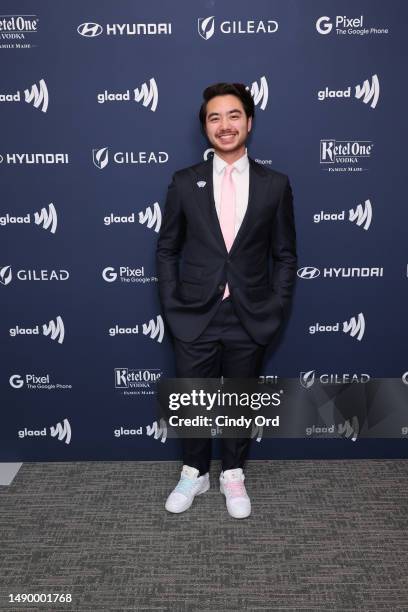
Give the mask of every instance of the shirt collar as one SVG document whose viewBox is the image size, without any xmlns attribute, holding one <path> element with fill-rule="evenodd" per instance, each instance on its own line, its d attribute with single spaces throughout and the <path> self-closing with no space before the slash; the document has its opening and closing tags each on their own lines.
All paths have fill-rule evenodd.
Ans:
<svg viewBox="0 0 408 612">
<path fill-rule="evenodd" d="M 244 155 L 233 163 L 234 168 L 241 174 L 247 167 L 249 163 L 248 158 L 247 151 L 245 151 Z M 215 170 L 220 175 L 224 170 L 228 163 L 220 157 L 215 153 L 214 154 L 213 159 L 213 163 Z"/>
</svg>

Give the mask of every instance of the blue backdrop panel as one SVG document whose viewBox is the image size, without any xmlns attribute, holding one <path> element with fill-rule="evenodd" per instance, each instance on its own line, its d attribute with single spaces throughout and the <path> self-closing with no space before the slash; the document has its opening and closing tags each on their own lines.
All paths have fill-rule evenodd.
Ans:
<svg viewBox="0 0 408 612">
<path fill-rule="evenodd" d="M 343 382 L 348 376 L 402 377 L 407 370 L 407 249 L 405 236 L 408 218 L 405 194 L 407 81 L 406 3 L 402 1 L 292 1 L 150 2 L 91 0 L 78 3 L 44 1 L 40 2 L 2 2 L 0 25 L 1 86 L 0 91 L 2 197 L 0 215 L 0 317 L 1 393 L 0 461 L 31 460 L 178 459 L 178 441 L 164 438 L 156 420 L 151 387 L 158 377 L 174 375 L 171 341 L 160 315 L 154 254 L 167 187 L 174 171 L 199 161 L 212 152 L 199 127 L 198 114 L 203 88 L 220 80 L 247 84 L 256 103 L 256 116 L 248 147 L 249 156 L 290 176 L 294 194 L 299 256 L 298 280 L 290 320 L 269 351 L 263 373 L 274 376 L 324 379 L 328 374 Z M 263 440 L 252 445 L 251 458 L 364 457 L 406 456 L 406 439 L 390 440 Z"/>
</svg>

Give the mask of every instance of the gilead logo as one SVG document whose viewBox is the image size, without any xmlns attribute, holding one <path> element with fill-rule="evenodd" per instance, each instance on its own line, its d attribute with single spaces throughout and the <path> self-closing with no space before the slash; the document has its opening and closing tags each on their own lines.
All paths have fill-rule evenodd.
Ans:
<svg viewBox="0 0 408 612">
<path fill-rule="evenodd" d="M 226 35 L 236 35 L 245 34 L 249 35 L 254 34 L 272 34 L 277 32 L 279 26 L 277 21 L 268 19 L 269 20 L 228 20 L 222 21 L 218 27 L 220 33 Z M 216 25 L 214 16 L 207 17 L 198 19 L 198 33 L 203 40 L 208 40 L 214 35 Z"/>
<path fill-rule="evenodd" d="M 64 269 L 56 270 L 51 270 L 43 269 L 39 270 L 33 269 L 22 269 L 17 271 L 16 278 L 20 281 L 64 281 L 69 279 L 70 275 L 68 271 Z M 13 275 L 11 266 L 0 267 L 0 284 L 7 285 L 12 281 Z"/>
</svg>

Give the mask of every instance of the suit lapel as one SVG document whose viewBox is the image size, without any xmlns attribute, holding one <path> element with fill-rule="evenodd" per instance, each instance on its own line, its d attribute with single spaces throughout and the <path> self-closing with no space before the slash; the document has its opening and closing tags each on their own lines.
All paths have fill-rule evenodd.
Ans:
<svg viewBox="0 0 408 612">
<path fill-rule="evenodd" d="M 214 199 L 213 176 L 213 163 L 211 158 L 203 166 L 202 170 L 196 170 L 197 176 L 201 177 L 196 181 L 198 182 L 202 180 L 206 182 L 205 186 L 201 188 L 196 184 L 194 185 L 200 205 L 200 208 L 204 215 L 207 227 L 209 227 L 213 233 L 214 237 L 225 253 L 227 253 L 224 240 L 218 218 Z"/>
<path fill-rule="evenodd" d="M 200 204 L 200 208 L 217 242 L 227 255 L 227 251 L 218 218 L 215 205 L 213 183 L 213 163 L 210 159 L 201 168 L 196 170 L 196 182 L 194 189 Z M 262 169 L 249 157 L 249 192 L 247 209 L 243 220 L 230 251 L 230 255 L 237 249 L 244 235 L 252 225 L 252 222 L 256 217 L 258 207 L 265 195 L 266 184 L 265 175 Z M 200 187 L 196 184 L 202 180 L 206 183 L 204 187 Z"/>
<path fill-rule="evenodd" d="M 265 177 L 258 165 L 249 157 L 249 192 L 247 209 L 240 227 L 234 241 L 230 251 L 230 255 L 234 253 L 245 235 L 252 226 L 262 201 L 265 194 Z"/>
</svg>

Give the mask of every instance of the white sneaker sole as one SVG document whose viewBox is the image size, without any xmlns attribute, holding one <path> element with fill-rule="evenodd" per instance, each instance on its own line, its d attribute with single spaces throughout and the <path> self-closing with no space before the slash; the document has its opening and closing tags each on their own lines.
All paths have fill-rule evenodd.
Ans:
<svg viewBox="0 0 408 612">
<path fill-rule="evenodd" d="M 251 507 L 250 505 L 249 511 L 245 511 L 239 512 L 230 510 L 230 509 L 227 504 L 226 504 L 229 515 L 234 518 L 239 519 L 247 518 L 251 513 Z M 225 497 L 227 503 L 227 500 L 223 485 L 224 484 L 220 483 L 220 491 Z"/>
<path fill-rule="evenodd" d="M 186 504 L 180 507 L 176 510 L 172 508 L 171 509 L 167 507 L 167 503 L 166 501 L 165 508 L 168 512 L 177 514 L 185 511 L 190 508 L 193 502 L 195 497 L 204 493 L 208 491 L 210 487 L 210 483 L 208 482 L 203 489 L 196 493 L 190 501 L 186 499 Z"/>
</svg>

